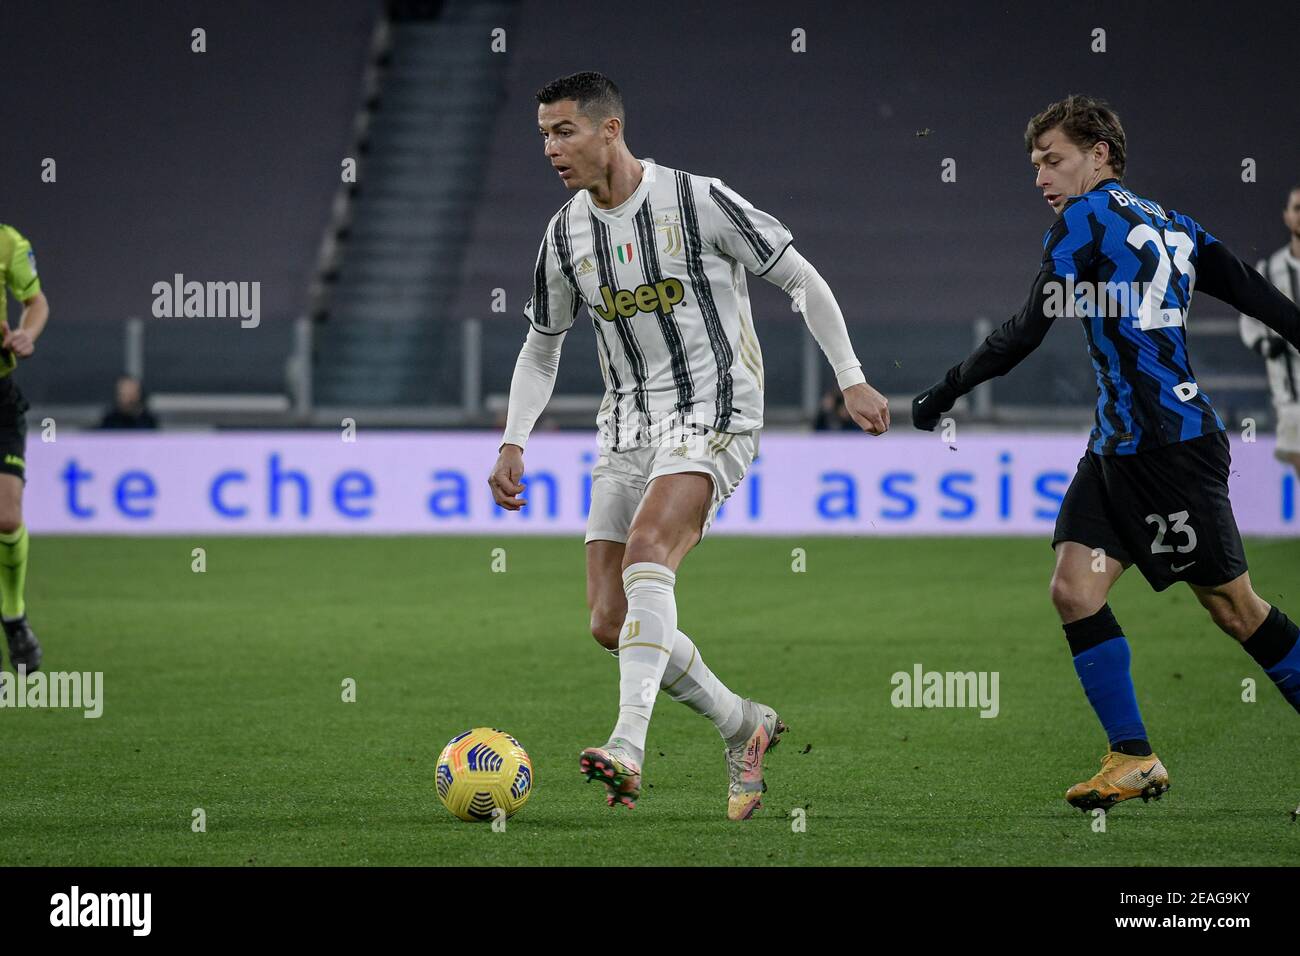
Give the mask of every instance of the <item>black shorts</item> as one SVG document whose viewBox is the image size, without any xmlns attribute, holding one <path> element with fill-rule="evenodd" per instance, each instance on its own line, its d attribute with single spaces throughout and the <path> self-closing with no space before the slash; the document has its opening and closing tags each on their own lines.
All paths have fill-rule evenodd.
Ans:
<svg viewBox="0 0 1300 956">
<path fill-rule="evenodd" d="M 1229 502 L 1230 449 L 1226 434 L 1222 431 L 1135 454 L 1103 456 L 1087 450 L 1067 491 L 1057 518 L 1052 544 L 1070 540 L 1104 552 L 1125 565 L 1136 564 L 1153 589 L 1160 592 L 1179 580 L 1209 588 L 1229 582 L 1247 571 L 1243 545 Z"/>
<path fill-rule="evenodd" d="M 16 385 L 7 377 L 0 380 L 0 473 L 14 475 L 25 481 L 25 451 L 27 427 L 26 415 L 29 405 Z"/>
</svg>

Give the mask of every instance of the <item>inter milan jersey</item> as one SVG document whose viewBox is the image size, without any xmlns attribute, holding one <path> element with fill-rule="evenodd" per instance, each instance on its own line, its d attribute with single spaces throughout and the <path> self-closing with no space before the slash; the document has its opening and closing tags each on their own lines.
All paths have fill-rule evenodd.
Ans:
<svg viewBox="0 0 1300 956">
<path fill-rule="evenodd" d="M 1222 431 L 1224 425 L 1196 381 L 1188 354 L 1185 332 L 1188 309 L 1195 288 L 1259 320 L 1293 346 L 1300 348 L 1300 310 L 1267 280 L 1191 219 L 1134 194 L 1112 177 L 1085 194 L 1070 198 L 1044 240 L 1044 259 L 1030 295 L 1020 312 L 992 332 L 966 360 L 948 370 L 942 388 L 951 401 L 989 379 L 1009 372 L 1041 343 L 1055 319 L 1065 316 L 1080 317 L 1098 382 L 1096 421 L 1089 445 L 1095 454 L 1124 456 Z"/>
<path fill-rule="evenodd" d="M 1091 438 L 1092 451 L 1101 454 L 1125 454 L 1191 439 L 1225 428 L 1206 393 L 1198 386 L 1187 349 L 1186 324 L 1201 251 L 1217 240 L 1190 217 L 1164 209 L 1159 203 L 1136 196 L 1113 178 L 1087 193 L 1070 199 L 1044 239 L 1043 269 L 1067 281 L 1062 292 L 1082 322 L 1098 384 L 1096 422 Z"/>
<path fill-rule="evenodd" d="M 793 239 L 783 223 L 748 203 L 719 180 L 685 173 L 642 159 L 643 177 L 636 191 L 616 209 L 601 209 L 584 189 L 551 218 L 536 261 L 533 293 L 524 310 L 534 329 L 550 335 L 567 332 L 585 305 L 595 331 L 606 392 L 596 420 L 602 442 L 615 451 L 654 443 L 676 428 L 702 425 L 723 432 L 741 432 L 763 427 L 763 360 L 754 329 L 746 283 L 745 270 L 761 275 L 772 268 Z"/>
</svg>

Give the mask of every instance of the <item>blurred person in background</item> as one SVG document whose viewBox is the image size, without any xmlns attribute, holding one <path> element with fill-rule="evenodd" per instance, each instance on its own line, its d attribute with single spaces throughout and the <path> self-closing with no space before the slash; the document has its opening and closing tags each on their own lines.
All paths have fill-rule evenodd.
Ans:
<svg viewBox="0 0 1300 956">
<path fill-rule="evenodd" d="M 0 329 L 4 334 L 0 347 L 0 615 L 9 648 L 10 659 L 16 672 L 39 670 L 43 651 L 27 620 L 24 597 L 29 544 L 27 529 L 23 523 L 22 502 L 25 474 L 26 412 L 29 406 L 11 375 L 20 359 L 29 359 L 49 317 L 49 306 L 40 286 L 32 244 L 11 226 L 0 224 L 0 313 Z M 17 329 L 9 326 L 7 312 L 9 294 L 23 306 Z"/>
<path fill-rule="evenodd" d="M 116 380 L 114 405 L 105 413 L 99 426 L 102 429 L 154 429 L 158 427 L 158 423 L 147 407 L 144 398 L 142 386 L 139 380 L 129 375 L 122 375 Z"/>
<path fill-rule="evenodd" d="M 844 400 L 843 393 L 836 387 L 827 391 L 822 397 L 817 414 L 813 421 L 813 431 L 844 430 L 859 430 L 859 426 L 850 415 Z"/>
<path fill-rule="evenodd" d="M 1240 331 L 1243 342 L 1264 358 L 1277 417 L 1275 454 L 1278 459 L 1289 464 L 1300 474 L 1300 351 L 1258 319 L 1243 313 L 1240 318 Z M 1256 264 L 1256 269 L 1292 302 L 1300 306 L 1300 183 L 1290 190 L 1283 212 L 1283 220 L 1290 234 L 1290 242 Z"/>
</svg>

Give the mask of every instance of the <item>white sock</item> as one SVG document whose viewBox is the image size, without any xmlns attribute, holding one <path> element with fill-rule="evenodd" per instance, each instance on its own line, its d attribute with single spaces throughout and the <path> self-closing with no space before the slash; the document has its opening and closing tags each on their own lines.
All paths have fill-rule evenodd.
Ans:
<svg viewBox="0 0 1300 956">
<path fill-rule="evenodd" d="M 624 588 L 627 599 L 627 612 L 619 641 L 620 697 L 619 718 L 610 737 L 624 739 L 634 751 L 633 756 L 642 763 L 650 716 L 675 642 L 677 613 L 674 594 L 675 574 L 665 566 L 650 562 L 631 564 L 623 573 Z"/>
<path fill-rule="evenodd" d="M 727 687 L 716 677 L 701 658 L 696 647 L 689 637 L 679 630 L 676 634 L 671 654 L 663 677 L 662 690 L 671 697 L 712 722 L 723 738 L 729 742 L 741 731 L 745 715 L 742 698 Z"/>
</svg>

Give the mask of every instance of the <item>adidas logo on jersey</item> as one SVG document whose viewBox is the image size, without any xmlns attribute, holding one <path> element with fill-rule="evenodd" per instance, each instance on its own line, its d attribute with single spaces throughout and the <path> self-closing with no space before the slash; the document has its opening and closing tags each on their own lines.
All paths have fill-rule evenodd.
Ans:
<svg viewBox="0 0 1300 956">
<path fill-rule="evenodd" d="M 590 258 L 584 257 L 576 270 L 576 276 L 581 277 L 595 271 L 595 267 Z"/>
</svg>

